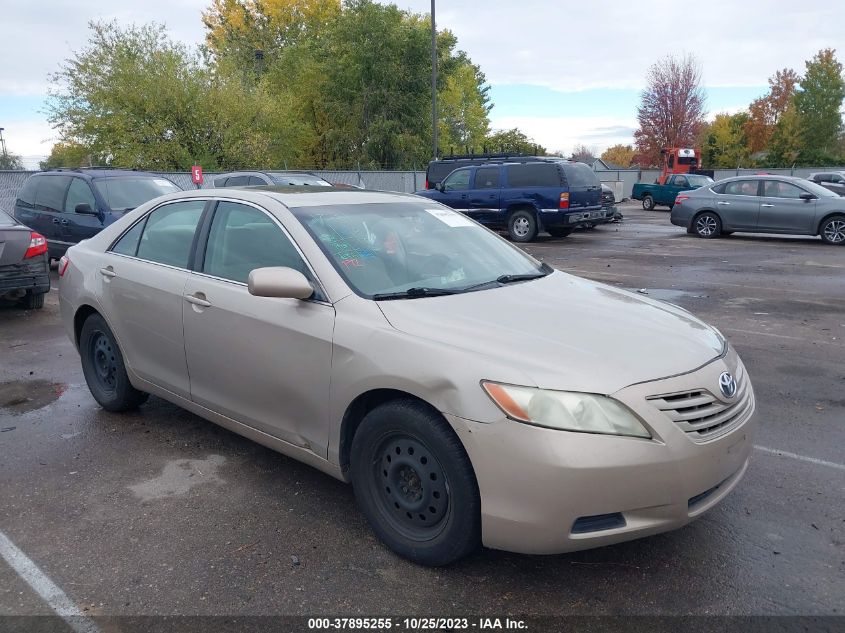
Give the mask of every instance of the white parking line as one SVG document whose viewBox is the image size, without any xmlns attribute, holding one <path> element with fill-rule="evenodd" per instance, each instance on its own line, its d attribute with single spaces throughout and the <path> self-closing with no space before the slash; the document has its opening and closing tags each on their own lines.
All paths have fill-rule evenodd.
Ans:
<svg viewBox="0 0 845 633">
<path fill-rule="evenodd" d="M 841 464 L 820 459 L 793 453 L 781 450 L 758 445 L 754 445 L 754 448 L 762 452 L 778 456 L 787 457 L 793 459 L 841 470 L 845 470 L 845 464 Z"/>
<path fill-rule="evenodd" d="M 56 584 L 39 569 L 37 565 L 24 554 L 4 533 L 0 531 L 0 555 L 25 582 L 77 633 L 100 633 L 94 622 L 84 615 L 78 608 Z"/>
</svg>

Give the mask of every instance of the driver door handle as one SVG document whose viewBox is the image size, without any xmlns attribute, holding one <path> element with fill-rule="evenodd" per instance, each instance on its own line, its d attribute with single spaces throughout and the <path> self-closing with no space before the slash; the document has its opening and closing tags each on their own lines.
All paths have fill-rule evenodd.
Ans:
<svg viewBox="0 0 845 633">
<path fill-rule="evenodd" d="M 110 266 L 105 268 L 101 268 L 99 272 L 103 276 L 107 278 L 113 278 L 117 276 L 117 274 Z"/>
<path fill-rule="evenodd" d="M 765 203 L 761 204 L 761 207 L 766 208 L 771 208 L 775 206 L 776 205 Z"/>
<path fill-rule="evenodd" d="M 191 304 L 196 305 L 202 307 L 210 307 L 212 304 L 204 298 L 206 296 L 201 293 L 190 295 L 184 295 L 184 299 Z"/>
<path fill-rule="evenodd" d="M 732 203 L 725 201 L 717 201 L 717 205 L 729 205 Z"/>
</svg>

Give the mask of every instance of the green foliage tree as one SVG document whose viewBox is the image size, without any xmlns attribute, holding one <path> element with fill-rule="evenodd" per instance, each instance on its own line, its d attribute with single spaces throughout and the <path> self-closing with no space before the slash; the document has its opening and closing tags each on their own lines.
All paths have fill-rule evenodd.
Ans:
<svg viewBox="0 0 845 633">
<path fill-rule="evenodd" d="M 489 87 L 486 83 L 486 79 L 479 67 L 466 60 L 456 65 L 455 70 L 448 75 L 438 96 L 439 118 L 439 143 L 441 147 L 448 148 L 457 147 L 476 152 L 482 149 L 490 132 L 489 113 L 492 106 L 489 97 Z"/>
<path fill-rule="evenodd" d="M 804 76 L 800 83 L 800 90 L 794 95 L 794 103 L 797 114 L 800 118 L 800 129 L 804 163 L 829 157 L 836 152 L 839 136 L 842 129 L 841 109 L 845 98 L 845 79 L 842 74 L 843 66 L 836 58 L 834 49 L 822 49 L 805 64 L 806 68 Z"/>
<path fill-rule="evenodd" d="M 0 153 L 0 170 L 23 170 L 24 166 L 21 157 L 17 154 L 10 152 Z"/>
<path fill-rule="evenodd" d="M 90 148 L 74 142 L 60 142 L 54 144 L 48 157 L 39 163 L 40 169 L 46 170 L 65 167 L 70 168 L 75 168 L 100 164 L 99 160 L 95 161 L 95 158 Z"/>
<path fill-rule="evenodd" d="M 699 142 L 702 152 L 702 161 L 705 166 L 712 168 L 731 168 L 750 165 L 750 150 L 746 133 L 749 116 L 748 112 L 741 112 L 731 115 L 723 113 L 717 115 L 712 122 L 706 125 L 703 132 L 699 137 Z"/>
<path fill-rule="evenodd" d="M 497 131 L 489 135 L 487 139 L 487 150 L 492 153 L 506 153 L 545 156 L 548 153 L 546 148 L 538 144 L 531 138 L 517 128 L 513 128 L 508 130 L 503 130 Z"/>
</svg>

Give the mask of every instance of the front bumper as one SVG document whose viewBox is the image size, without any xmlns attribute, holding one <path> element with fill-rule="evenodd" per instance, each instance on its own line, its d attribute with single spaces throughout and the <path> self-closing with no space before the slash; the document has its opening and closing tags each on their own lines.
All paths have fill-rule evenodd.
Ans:
<svg viewBox="0 0 845 633">
<path fill-rule="evenodd" d="M 628 387 L 613 395 L 638 414 L 654 434 L 654 440 L 560 431 L 527 425 L 505 419 L 487 424 L 446 416 L 462 440 L 475 469 L 481 495 L 483 543 L 488 547 L 530 554 L 560 553 L 616 543 L 679 528 L 714 506 L 736 486 L 747 469 L 753 438 L 753 393 L 747 384 L 750 404 L 742 418 L 723 433 L 706 441 L 696 441 L 645 398 L 651 394 L 680 392 L 717 385 L 721 371 L 741 372 L 738 359 L 733 352 L 690 374 Z"/>
</svg>

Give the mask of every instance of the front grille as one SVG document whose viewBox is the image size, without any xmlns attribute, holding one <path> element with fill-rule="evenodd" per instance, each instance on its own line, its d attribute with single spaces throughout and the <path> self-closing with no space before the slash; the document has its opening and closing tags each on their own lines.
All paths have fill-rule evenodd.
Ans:
<svg viewBox="0 0 845 633">
<path fill-rule="evenodd" d="M 744 422 L 753 410 L 754 406 L 753 394 L 746 378 L 744 369 L 740 366 L 737 372 L 737 395 L 728 403 L 724 403 L 705 388 L 691 391 L 651 396 L 647 398 L 653 406 L 664 413 L 695 442 L 704 442 L 723 435 Z"/>
</svg>

